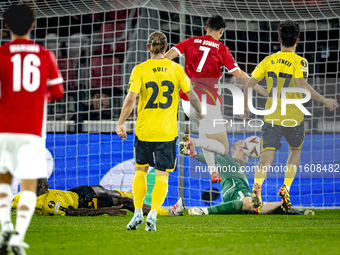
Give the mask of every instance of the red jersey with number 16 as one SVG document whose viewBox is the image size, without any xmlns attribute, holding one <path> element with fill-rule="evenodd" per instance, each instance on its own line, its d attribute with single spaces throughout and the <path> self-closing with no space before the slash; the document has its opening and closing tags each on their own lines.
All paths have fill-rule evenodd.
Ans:
<svg viewBox="0 0 340 255">
<path fill-rule="evenodd" d="M 194 84 L 195 86 L 194 90 L 200 98 L 202 94 L 207 94 L 207 104 L 216 105 L 216 100 L 220 100 L 217 91 L 214 87 L 219 81 L 222 74 L 221 68 L 225 66 L 230 73 L 239 68 L 232 55 L 229 50 L 229 48 L 209 35 L 203 35 L 205 36 L 193 37 L 188 38 L 177 44 L 174 48 L 178 53 L 180 55 L 185 54 L 185 72 Z M 180 93 L 181 99 L 188 100 L 184 93 Z"/>
<path fill-rule="evenodd" d="M 48 94 L 53 99 L 61 99 L 63 96 L 62 78 L 60 74 L 54 54 L 46 49 L 42 46 L 30 40 L 22 39 L 17 39 L 0 47 L 0 133 L 9 133 L 30 134 L 45 137 L 46 102 Z"/>
</svg>

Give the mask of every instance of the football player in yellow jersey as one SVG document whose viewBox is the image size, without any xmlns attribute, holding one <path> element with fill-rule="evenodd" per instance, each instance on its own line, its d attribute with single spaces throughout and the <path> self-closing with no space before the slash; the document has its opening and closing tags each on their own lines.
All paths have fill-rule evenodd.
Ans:
<svg viewBox="0 0 340 255">
<path fill-rule="evenodd" d="M 116 190 L 112 191 L 106 189 L 100 185 L 92 186 L 81 186 L 67 191 L 55 190 L 49 189 L 48 179 L 44 178 L 42 179 L 38 179 L 37 190 L 37 200 L 35 213 L 42 216 L 64 215 L 71 216 L 96 216 L 104 214 L 115 216 L 122 214 L 126 214 L 127 213 L 119 209 L 127 209 L 134 213 L 134 207 L 131 193 Z M 159 208 L 158 214 L 164 216 L 183 216 L 184 207 L 181 198 L 174 206 L 173 206 L 168 209 Z M 12 208 L 16 209 L 21 193 L 18 193 L 13 199 Z M 143 207 L 143 211 L 144 215 L 147 215 L 152 206 L 144 204 Z"/>
<path fill-rule="evenodd" d="M 289 211 L 291 207 L 289 195 L 290 187 L 294 179 L 300 160 L 301 148 L 304 141 L 304 115 L 300 109 L 294 104 L 288 104 L 286 108 L 286 115 L 281 115 L 281 91 L 283 87 L 298 88 L 302 88 L 309 91 L 312 99 L 321 103 L 327 108 L 332 111 L 339 107 L 336 100 L 329 98 L 327 99 L 318 93 L 307 83 L 308 71 L 308 61 L 295 53 L 297 45 L 299 41 L 300 28 L 298 23 L 287 19 L 279 24 L 278 29 L 279 41 L 281 45 L 281 51 L 266 57 L 257 67 L 252 74 L 252 78 L 248 82 L 244 91 L 245 113 L 244 118 L 249 116 L 247 92 L 247 88 L 253 87 L 264 78 L 266 78 L 269 95 L 265 108 L 267 110 L 271 108 L 273 103 L 273 88 L 277 88 L 277 109 L 271 114 L 264 116 L 264 124 L 261 130 L 261 156 L 257 166 L 252 193 L 252 202 L 255 212 L 259 213 L 262 207 L 261 190 L 261 186 L 274 159 L 275 152 L 282 147 L 280 141 L 284 135 L 290 147 L 290 153 L 286 163 L 286 168 L 284 184 L 279 191 L 279 195 L 283 201 L 281 205 L 284 210 Z M 303 98 L 302 93 L 286 93 L 286 99 L 299 99 Z"/>
<path fill-rule="evenodd" d="M 146 179 L 147 171 L 149 166 L 155 166 L 155 185 L 152 194 L 152 199 L 151 210 L 148 215 L 146 222 L 146 231 L 156 231 L 156 225 L 155 224 L 157 212 L 163 203 L 168 191 L 168 174 L 176 169 L 176 140 L 178 135 L 177 126 L 177 114 L 179 102 L 179 89 L 186 93 L 199 118 L 202 119 L 199 99 L 195 93 L 191 90 L 190 81 L 183 70 L 182 66 L 165 58 L 164 55 L 168 46 L 166 37 L 161 31 L 156 31 L 149 35 L 147 47 L 150 52 L 150 59 L 134 67 L 129 82 L 129 92 L 124 102 L 117 127 L 117 134 L 125 140 L 127 135 L 124 123 L 131 112 L 135 104 L 137 95 L 139 94 L 138 113 L 138 117 L 136 122 L 135 139 L 135 156 L 136 170 L 132 186 L 134 201 L 135 213 L 132 219 L 127 226 L 127 230 L 136 230 L 138 225 L 144 222 L 142 211 L 143 200 L 147 192 L 147 183 Z"/>
</svg>

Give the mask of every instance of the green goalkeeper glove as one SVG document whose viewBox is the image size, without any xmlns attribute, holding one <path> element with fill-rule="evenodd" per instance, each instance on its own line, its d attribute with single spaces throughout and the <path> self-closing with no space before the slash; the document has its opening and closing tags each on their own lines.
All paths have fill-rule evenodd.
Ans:
<svg viewBox="0 0 340 255">
<path fill-rule="evenodd" d="M 179 149 L 181 154 L 188 156 L 187 150 L 186 147 L 185 142 L 181 141 L 183 142 L 179 142 Z M 197 153 L 195 150 L 195 155 L 196 157 Z"/>
<path fill-rule="evenodd" d="M 189 156 L 188 155 L 187 150 L 184 142 L 179 142 L 179 149 L 181 154 Z"/>
</svg>

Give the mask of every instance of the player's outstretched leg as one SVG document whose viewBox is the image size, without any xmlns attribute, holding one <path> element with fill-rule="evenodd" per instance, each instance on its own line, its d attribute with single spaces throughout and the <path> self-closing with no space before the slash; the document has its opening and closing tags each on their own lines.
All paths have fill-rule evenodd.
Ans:
<svg viewBox="0 0 340 255">
<path fill-rule="evenodd" d="M 137 230 L 137 226 L 143 223 L 144 219 L 143 216 L 143 212 L 141 211 L 139 212 L 135 212 L 135 213 L 131 220 L 128 224 L 127 226 L 127 230 Z"/>
<path fill-rule="evenodd" d="M 29 248 L 29 245 L 24 242 L 23 241 L 21 237 L 18 232 L 13 233 L 8 244 L 8 251 L 9 251 L 11 255 L 26 255 L 25 249 Z"/>
<path fill-rule="evenodd" d="M 195 155 L 196 147 L 194 139 L 190 138 L 191 137 L 187 134 L 185 134 L 182 139 L 183 139 L 187 151 L 187 155 L 191 156 L 189 157 L 194 157 Z"/>
<path fill-rule="evenodd" d="M 254 183 L 252 191 L 252 200 L 251 202 L 254 209 L 255 213 L 260 213 L 262 208 L 263 202 L 262 204 L 261 193 L 261 185 L 258 183 Z"/>
<path fill-rule="evenodd" d="M 279 195 L 282 200 L 281 206 L 284 211 L 289 212 L 291 208 L 291 203 L 289 195 L 289 192 L 285 184 L 280 188 L 280 189 L 278 193 L 279 193 Z"/>
</svg>

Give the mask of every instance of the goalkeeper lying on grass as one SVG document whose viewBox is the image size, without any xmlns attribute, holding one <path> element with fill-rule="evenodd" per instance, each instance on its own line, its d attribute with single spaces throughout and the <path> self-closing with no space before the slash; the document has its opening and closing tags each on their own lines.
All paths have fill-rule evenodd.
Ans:
<svg viewBox="0 0 340 255">
<path fill-rule="evenodd" d="M 242 141 L 238 141 L 233 144 L 231 148 L 231 152 L 232 156 L 215 156 L 215 164 L 222 169 L 238 169 L 238 171 L 231 171 L 227 172 L 221 171 L 219 173 L 222 179 L 221 184 L 223 200 L 223 203 L 218 205 L 205 208 L 196 207 L 189 209 L 189 215 L 227 214 L 240 214 L 250 212 L 254 210 L 251 204 L 251 193 L 249 188 L 249 184 L 247 176 L 244 170 L 244 165 L 248 162 L 248 158 L 242 150 Z M 261 211 L 260 214 L 294 214 L 298 215 L 309 214 L 314 214 L 314 212 L 310 210 L 300 210 L 292 208 L 289 213 L 284 212 L 281 206 L 281 202 L 265 202 Z M 206 163 L 203 153 L 196 153 L 195 158 L 201 162 Z M 184 143 L 180 142 L 180 152 L 185 155 L 187 155 Z"/>
<path fill-rule="evenodd" d="M 129 192 L 107 190 L 100 185 L 92 186 L 81 186 L 67 191 L 55 190 L 49 189 L 49 185 L 47 179 L 38 179 L 37 190 L 36 214 L 46 216 L 60 215 L 75 216 L 95 216 L 105 214 L 112 216 L 126 215 L 126 211 L 122 211 L 121 209 L 125 209 L 134 212 L 134 206 L 131 193 Z M 169 216 L 183 216 L 184 206 L 181 198 L 177 203 L 169 209 L 160 208 L 158 215 Z M 14 197 L 12 204 L 14 210 L 17 206 L 21 192 Z M 152 206 L 144 204 L 142 209 L 145 216 L 147 215 Z"/>
</svg>

